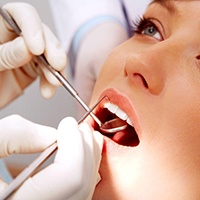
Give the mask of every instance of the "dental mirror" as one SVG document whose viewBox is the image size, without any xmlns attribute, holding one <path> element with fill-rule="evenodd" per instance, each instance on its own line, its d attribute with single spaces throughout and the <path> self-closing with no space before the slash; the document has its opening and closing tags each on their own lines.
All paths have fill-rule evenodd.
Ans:
<svg viewBox="0 0 200 200">
<path fill-rule="evenodd" d="M 100 130 L 104 133 L 112 133 L 110 134 L 115 133 L 121 131 L 127 128 L 128 127 L 128 123 L 127 125 L 126 121 L 119 119 L 121 118 L 116 118 L 111 120 L 110 120 L 102 124 L 101 123 Z"/>
</svg>

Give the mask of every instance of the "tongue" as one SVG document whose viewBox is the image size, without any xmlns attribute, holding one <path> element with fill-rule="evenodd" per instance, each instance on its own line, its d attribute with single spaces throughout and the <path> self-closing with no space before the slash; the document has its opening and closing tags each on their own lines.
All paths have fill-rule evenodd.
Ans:
<svg viewBox="0 0 200 200">
<path fill-rule="evenodd" d="M 125 133 L 121 131 L 121 132 L 116 133 L 113 137 L 113 139 L 112 137 L 113 141 L 115 141 L 117 143 L 121 144 L 121 141 L 122 143 L 124 136 L 125 138 Z"/>
<path fill-rule="evenodd" d="M 128 130 L 124 131 L 120 131 L 115 134 L 112 138 L 112 140 L 121 145 L 128 146 L 136 146 L 140 143 L 139 142 L 138 138 L 136 134 L 133 133 L 135 132 Z"/>
</svg>

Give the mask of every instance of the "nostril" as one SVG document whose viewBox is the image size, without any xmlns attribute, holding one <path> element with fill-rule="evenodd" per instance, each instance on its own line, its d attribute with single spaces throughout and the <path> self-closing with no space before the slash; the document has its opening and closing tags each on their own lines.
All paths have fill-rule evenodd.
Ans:
<svg viewBox="0 0 200 200">
<path fill-rule="evenodd" d="M 200 56 L 199 54 L 196 58 L 199 60 L 200 60 Z"/>
<path fill-rule="evenodd" d="M 145 79 L 142 75 L 138 73 L 134 73 L 133 76 L 141 79 L 144 86 L 144 87 L 148 89 L 149 87 Z"/>
</svg>

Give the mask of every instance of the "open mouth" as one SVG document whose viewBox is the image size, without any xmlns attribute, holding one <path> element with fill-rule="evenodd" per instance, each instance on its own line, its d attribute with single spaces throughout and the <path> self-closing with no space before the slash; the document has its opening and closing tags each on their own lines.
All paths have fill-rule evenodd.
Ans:
<svg viewBox="0 0 200 200">
<path fill-rule="evenodd" d="M 133 147 L 138 146 L 140 142 L 139 139 L 138 135 L 135 129 L 130 120 L 125 112 L 121 110 L 118 106 L 113 104 L 109 102 L 104 105 L 103 108 L 98 108 L 95 113 L 96 116 L 100 119 L 102 123 L 108 122 L 110 120 L 114 119 L 119 118 L 127 123 L 127 128 L 123 130 L 119 131 L 118 131 L 115 133 L 106 133 L 101 131 L 97 124 L 96 124 L 94 128 L 100 132 L 105 136 L 111 139 L 115 142 L 120 145 L 131 147 Z"/>
</svg>

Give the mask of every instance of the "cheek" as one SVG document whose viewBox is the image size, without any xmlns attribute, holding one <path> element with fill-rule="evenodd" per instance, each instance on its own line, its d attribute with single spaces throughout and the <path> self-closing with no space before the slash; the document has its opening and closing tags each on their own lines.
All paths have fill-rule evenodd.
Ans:
<svg viewBox="0 0 200 200">
<path fill-rule="evenodd" d="M 165 86 L 163 92 L 158 96 L 154 96 L 154 102 L 148 106 L 151 108 L 150 119 L 145 116 L 144 127 L 145 125 L 145 141 L 141 141 L 145 144 L 143 145 L 149 147 L 148 152 L 153 151 L 159 158 L 161 160 L 164 162 L 170 161 L 167 163 L 172 166 L 169 167 L 177 167 L 173 165 L 189 166 L 191 164 L 191 160 L 195 160 L 197 166 L 200 170 L 200 88 L 197 83 L 194 83 L 193 78 L 195 76 L 191 76 L 184 72 L 174 71 L 166 80 Z M 148 132 L 153 129 L 154 131 Z"/>
<path fill-rule="evenodd" d="M 93 89 L 92 101 L 97 100 L 98 97 L 103 90 L 110 86 L 112 86 L 113 81 L 116 81 L 118 77 L 123 77 L 125 64 L 127 55 L 126 54 L 121 52 L 120 48 L 116 48 L 116 49 L 112 51 L 112 52 L 107 59 L 103 65 L 99 75 L 95 84 L 94 91 Z M 118 84 L 117 82 L 115 85 L 115 87 L 117 83 Z"/>
<path fill-rule="evenodd" d="M 189 79 L 185 77 L 181 77 L 183 78 L 176 79 L 173 83 L 172 79 L 169 84 L 163 95 L 162 107 L 163 107 L 162 113 L 163 117 L 160 117 L 160 126 L 162 130 L 159 133 L 156 138 L 157 144 L 162 143 L 161 148 L 179 163 L 181 159 L 183 163 L 191 162 L 191 158 L 196 160 L 200 155 L 200 100 L 199 102 L 200 96 L 199 88 Z M 200 164 L 198 160 L 199 168 Z"/>
<path fill-rule="evenodd" d="M 133 53 L 135 52 L 137 48 L 134 46 L 137 46 L 135 42 L 133 42 L 130 40 L 128 40 L 114 49 L 112 51 L 110 54 L 107 58 L 101 70 L 100 76 L 100 79 L 107 80 L 111 80 L 111 77 L 120 76 L 124 70 L 127 58 L 128 57 Z"/>
</svg>

